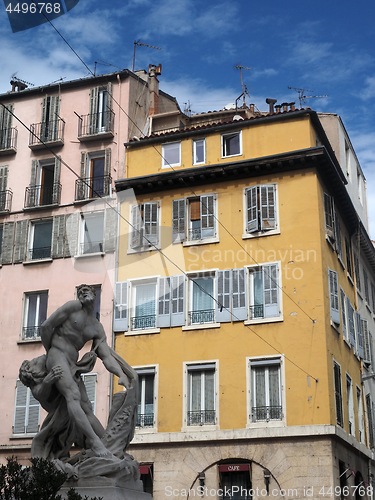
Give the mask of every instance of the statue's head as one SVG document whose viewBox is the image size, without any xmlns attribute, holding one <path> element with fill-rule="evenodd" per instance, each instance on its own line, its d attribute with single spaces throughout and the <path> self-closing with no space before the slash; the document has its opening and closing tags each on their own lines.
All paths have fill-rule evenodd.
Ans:
<svg viewBox="0 0 375 500">
<path fill-rule="evenodd" d="M 93 302 L 95 301 L 96 293 L 95 288 L 92 286 L 84 284 L 83 284 L 77 287 L 77 296 L 81 303 L 88 302 Z"/>
<path fill-rule="evenodd" d="M 40 381 L 42 381 L 47 374 L 46 364 L 46 356 L 45 354 L 31 360 L 25 360 L 21 365 L 19 372 L 19 377 L 21 381 L 25 386 L 29 387 L 33 386 Z"/>
</svg>

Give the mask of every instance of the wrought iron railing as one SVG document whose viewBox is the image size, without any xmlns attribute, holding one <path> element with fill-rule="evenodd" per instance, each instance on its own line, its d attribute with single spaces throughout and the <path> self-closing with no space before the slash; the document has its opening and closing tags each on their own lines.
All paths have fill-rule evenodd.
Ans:
<svg viewBox="0 0 375 500">
<path fill-rule="evenodd" d="M 201 410 L 197 411 L 188 411 L 187 414 L 187 425 L 210 425 L 215 424 L 216 414 L 215 410 Z"/>
<path fill-rule="evenodd" d="M 103 112 L 93 113 L 86 115 L 81 115 L 79 120 L 78 127 L 78 137 L 84 138 L 85 136 L 89 136 L 106 133 L 113 134 L 114 130 L 114 118 L 115 114 L 112 109 L 108 109 Z"/>
<path fill-rule="evenodd" d="M 262 406 L 260 407 L 252 407 L 252 419 L 254 422 L 257 421 L 282 420 L 282 406 Z"/>
<path fill-rule="evenodd" d="M 253 305 L 249 307 L 249 319 L 262 318 L 264 318 L 264 308 L 263 304 L 259 304 L 261 305 Z"/>
<path fill-rule="evenodd" d="M 193 241 L 202 239 L 202 235 L 201 228 L 196 228 L 194 229 L 189 229 L 188 234 L 188 239 L 189 241 Z"/>
<path fill-rule="evenodd" d="M 214 323 L 215 319 L 215 312 L 216 311 L 213 309 L 208 310 L 188 311 L 189 323 L 189 325 L 208 323 Z"/>
<path fill-rule="evenodd" d="M 132 317 L 131 320 L 131 329 L 134 330 L 141 330 L 145 329 L 154 328 L 156 327 L 156 315 L 148 315 L 146 316 L 140 316 Z"/>
<path fill-rule="evenodd" d="M 62 118 L 58 118 L 45 122 L 35 123 L 30 125 L 29 146 L 43 145 L 43 143 L 50 143 L 57 142 L 62 143 L 64 139 L 64 134 L 65 122 Z"/>
<path fill-rule="evenodd" d="M 17 142 L 17 138 L 18 132 L 16 128 L 12 127 L 11 128 L 1 129 L 0 130 L 0 151 L 8 151 L 6 150 L 14 151 L 16 150 Z"/>
<path fill-rule="evenodd" d="M 137 419 L 136 426 L 139 427 L 143 428 L 144 427 L 153 427 L 154 425 L 154 413 L 149 413 L 145 414 L 138 414 Z"/>
<path fill-rule="evenodd" d="M 30 208 L 39 206 L 52 205 L 60 204 L 61 192 L 62 187 L 60 183 L 55 183 L 52 185 L 47 186 L 43 185 L 33 185 L 26 187 L 25 196 L 25 208 Z"/>
<path fill-rule="evenodd" d="M 105 175 L 97 177 L 81 178 L 76 180 L 75 187 L 75 201 L 83 200 L 91 198 L 95 198 L 103 196 L 108 196 L 110 193 L 110 189 L 112 180 L 110 175 Z"/>
<path fill-rule="evenodd" d="M 47 246 L 49 247 L 43 247 L 30 249 L 28 253 L 28 260 L 35 260 L 46 259 L 51 257 L 51 246 Z"/>
<path fill-rule="evenodd" d="M 29 327 L 24 327 L 23 330 L 23 339 L 26 340 L 39 339 L 40 337 L 40 326 L 33 326 Z"/>
<path fill-rule="evenodd" d="M 103 244 L 102 240 L 97 242 L 85 242 L 80 244 L 80 255 L 95 253 L 102 253 L 103 251 Z"/>
<path fill-rule="evenodd" d="M 0 191 L 0 212 L 4 212 L 5 211 L 10 213 L 11 209 L 13 193 L 10 189 L 4 191 Z"/>
</svg>

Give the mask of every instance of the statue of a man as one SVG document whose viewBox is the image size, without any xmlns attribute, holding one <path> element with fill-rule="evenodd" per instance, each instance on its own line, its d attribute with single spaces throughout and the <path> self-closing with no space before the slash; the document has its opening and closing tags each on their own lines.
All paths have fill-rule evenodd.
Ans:
<svg viewBox="0 0 375 500">
<path fill-rule="evenodd" d="M 127 389 L 136 377 L 135 371 L 123 360 L 118 358 L 108 346 L 103 326 L 94 316 L 95 289 L 87 285 L 81 285 L 77 291 L 78 300 L 71 300 L 56 310 L 41 326 L 41 338 L 46 351 L 45 366 L 47 374 L 53 374 L 53 382 L 56 389 L 66 404 L 67 416 L 77 429 L 78 433 L 84 437 L 86 448 L 90 448 L 95 456 L 106 456 L 110 454 L 101 440 L 104 433 L 104 429 L 91 410 L 82 392 L 82 386 L 77 379 L 77 375 L 88 370 L 80 369 L 83 360 L 78 362 L 79 352 L 88 341 L 92 341 L 92 349 L 103 362 L 109 372 L 119 377 L 119 383 Z M 36 384 L 33 390 L 37 390 Z"/>
</svg>

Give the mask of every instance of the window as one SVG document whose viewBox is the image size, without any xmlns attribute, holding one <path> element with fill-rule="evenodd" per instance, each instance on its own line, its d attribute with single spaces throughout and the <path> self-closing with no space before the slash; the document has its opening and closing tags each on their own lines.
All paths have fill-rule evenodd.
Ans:
<svg viewBox="0 0 375 500">
<path fill-rule="evenodd" d="M 363 350 L 363 342 L 362 325 L 360 313 L 356 311 L 355 313 L 356 341 L 356 350 L 360 358 L 363 359 L 364 355 Z"/>
<path fill-rule="evenodd" d="M 9 201 L 9 196 L 11 192 L 10 190 L 7 190 L 8 172 L 8 166 L 0 166 L 0 212 L 5 211 L 9 211 L 10 210 Z M 0 142 L 1 140 L 1 135 L 0 137 Z"/>
<path fill-rule="evenodd" d="M 216 423 L 215 401 L 215 363 L 209 363 L 207 364 L 188 365 L 187 370 L 188 381 L 187 384 L 187 426 L 202 425 L 211 425 Z"/>
<path fill-rule="evenodd" d="M 143 464 L 143 463 L 139 465 L 140 478 L 143 484 L 143 491 L 150 494 L 151 496 L 153 493 L 153 464 Z"/>
<path fill-rule="evenodd" d="M 371 400 L 371 395 L 367 393 L 366 398 L 366 409 L 368 426 L 369 446 L 371 449 L 374 448 L 374 438 L 373 417 L 373 404 Z"/>
<path fill-rule="evenodd" d="M 134 205 L 131 208 L 131 223 L 132 225 L 131 230 L 130 245 L 132 250 L 144 250 L 152 248 L 155 245 L 159 244 L 159 202 L 147 202 L 142 204 Z"/>
<path fill-rule="evenodd" d="M 60 96 L 48 96 L 43 98 L 42 107 L 42 117 L 40 133 L 40 137 L 42 141 L 47 142 L 52 141 L 50 142 L 56 141 L 58 137 L 59 119 L 59 112 Z"/>
<path fill-rule="evenodd" d="M 215 282 L 215 273 L 210 273 L 208 274 L 200 273 L 195 275 L 190 275 L 191 280 L 189 281 L 190 291 L 190 301 L 188 315 L 188 325 L 196 325 L 215 322 L 215 302 L 214 298 Z"/>
<path fill-rule="evenodd" d="M 216 237 L 216 210 L 215 195 L 204 195 L 194 198 L 173 200 L 172 205 L 172 240 L 174 244 L 182 241 L 197 242 L 204 240 L 211 239 Z"/>
<path fill-rule="evenodd" d="M 111 194 L 112 181 L 111 174 L 111 148 L 108 148 L 102 151 L 91 153 L 87 153 L 83 151 L 81 153 L 80 178 L 76 180 L 75 201 L 91 198 L 98 198 L 103 196 L 107 196 Z"/>
<path fill-rule="evenodd" d="M 89 373 L 87 374 L 82 374 L 81 376 L 83 380 L 87 396 L 91 404 L 93 413 L 95 414 L 96 412 L 96 394 L 97 378 L 97 374 L 93 373 Z"/>
<path fill-rule="evenodd" d="M 354 258 L 354 271 L 355 275 L 356 287 L 358 292 L 361 293 L 361 286 L 360 271 L 360 267 L 358 255 L 355 252 L 353 256 Z"/>
<path fill-rule="evenodd" d="M 283 416 L 282 401 L 281 377 L 280 368 L 280 358 L 268 359 L 250 360 L 251 376 L 251 421 L 254 422 L 276 420 L 282 420 Z"/>
<path fill-rule="evenodd" d="M 30 226 L 29 243 L 28 256 L 28 260 L 34 260 L 47 259 L 51 258 L 52 231 L 53 223 L 52 219 L 45 221 L 39 221 L 35 222 L 31 221 Z"/>
<path fill-rule="evenodd" d="M 368 306 L 370 306 L 370 301 L 369 286 L 368 277 L 367 273 L 365 269 L 363 269 L 364 285 L 365 300 Z"/>
<path fill-rule="evenodd" d="M 193 141 L 193 165 L 202 164 L 206 163 L 206 143 L 205 139 L 199 139 Z"/>
<path fill-rule="evenodd" d="M 2 250 L 3 234 L 3 226 L 4 225 L 0 224 L 0 265 L 2 261 L 1 255 L 2 257 Z"/>
<path fill-rule="evenodd" d="M 264 232 L 276 229 L 277 228 L 276 207 L 276 185 L 259 185 L 247 189 L 245 194 L 246 200 L 246 207 L 245 211 L 246 215 L 246 226 L 245 230 L 247 234 L 252 234 L 258 232 Z"/>
<path fill-rule="evenodd" d="M 181 165 L 181 142 L 175 142 L 162 145 L 162 168 L 173 167 Z"/>
<path fill-rule="evenodd" d="M 353 278 L 352 264 L 352 260 L 351 249 L 350 243 L 347 237 L 345 235 L 345 240 L 346 258 L 346 262 L 347 272 L 351 279 L 352 278 Z"/>
<path fill-rule="evenodd" d="M 330 308 L 330 313 L 331 321 L 336 324 L 340 325 L 339 297 L 338 286 L 338 279 L 337 272 L 330 269 L 328 269 L 329 286 Z"/>
<path fill-rule="evenodd" d="M 242 153 L 242 131 L 238 132 L 235 132 L 227 134 L 223 134 L 221 137 L 222 147 L 222 158 L 241 155 Z"/>
<path fill-rule="evenodd" d="M 358 415 L 359 435 L 359 441 L 363 443 L 364 441 L 364 424 L 363 413 L 362 398 L 362 394 L 361 390 L 357 385 L 356 388 L 357 408 Z"/>
<path fill-rule="evenodd" d="M 156 282 L 146 282 L 134 283 L 131 290 L 132 296 L 132 303 L 131 330 L 143 330 L 152 328 L 156 328 L 156 289 L 157 283 Z"/>
<path fill-rule="evenodd" d="M 335 234 L 334 215 L 333 198 L 329 195 L 327 193 L 323 193 L 324 208 L 326 233 L 332 242 L 335 240 Z"/>
<path fill-rule="evenodd" d="M 361 324 L 363 339 L 363 348 L 364 354 L 363 359 L 365 363 L 371 363 L 372 365 L 372 354 L 371 350 L 372 344 L 371 334 L 368 329 L 368 321 L 364 319 L 361 320 Z"/>
<path fill-rule="evenodd" d="M 352 381 L 351 377 L 347 374 L 346 375 L 346 382 L 347 400 L 348 422 L 348 426 L 349 434 L 354 435 L 355 435 L 355 424 L 354 409 L 353 392 Z"/>
<path fill-rule="evenodd" d="M 16 391 L 15 406 L 13 430 L 13 434 L 34 434 L 38 432 L 39 428 L 40 403 L 34 398 L 29 387 L 24 386 L 20 380 L 17 380 L 16 385 Z"/>
<path fill-rule="evenodd" d="M 155 368 L 141 368 L 136 370 L 139 377 L 138 409 L 136 427 L 140 428 L 155 427 L 155 411 L 154 407 L 155 393 Z"/>
<path fill-rule="evenodd" d="M 335 223 L 335 247 L 338 257 L 342 263 L 342 241 L 341 226 L 339 218 L 336 212 L 335 213 L 335 219 L 334 217 Z"/>
<path fill-rule="evenodd" d="M 14 105 L 12 104 L 7 104 L 6 107 L 1 105 L 0 114 L 0 150 L 6 150 L 12 148 L 12 131 L 15 129 L 12 129 L 12 120 L 13 116 L 12 116 Z"/>
<path fill-rule="evenodd" d="M 280 317 L 281 311 L 279 297 L 279 268 L 278 264 L 269 264 L 271 265 L 266 265 L 248 268 L 249 274 L 249 319 L 252 320 L 258 319 Z"/>
<path fill-rule="evenodd" d="M 356 342 L 355 334 L 354 317 L 354 309 L 352 305 L 351 304 L 349 297 L 346 297 L 346 306 L 347 316 L 348 322 L 349 336 L 350 343 L 353 347 L 355 350 Z"/>
<path fill-rule="evenodd" d="M 112 100 L 112 84 L 109 82 L 107 86 L 93 88 L 90 92 L 90 112 L 88 116 L 81 117 L 80 124 L 81 130 L 79 130 L 79 136 L 84 135 L 94 135 L 109 132 L 113 132 L 113 121 Z"/>
<path fill-rule="evenodd" d="M 56 204 L 60 204 L 61 188 L 60 180 L 61 162 L 61 157 L 55 157 L 55 159 L 51 159 L 40 161 L 32 160 L 30 185 L 26 189 L 25 204 L 25 208 L 29 208 Z"/>
<path fill-rule="evenodd" d="M 337 425 L 343 427 L 343 419 L 342 400 L 341 377 L 341 369 L 339 365 L 334 361 L 334 391 L 335 399 L 336 417 L 336 421 Z"/>
<path fill-rule="evenodd" d="M 80 247 L 79 255 L 83 255 L 86 254 L 99 253 L 103 252 L 104 234 L 104 212 L 93 212 L 89 213 L 81 214 L 81 224 Z"/>
<path fill-rule="evenodd" d="M 26 293 L 24 303 L 24 311 L 23 334 L 23 340 L 36 340 L 40 339 L 40 327 L 47 317 L 47 312 L 48 292 L 38 292 L 34 293 Z"/>
</svg>

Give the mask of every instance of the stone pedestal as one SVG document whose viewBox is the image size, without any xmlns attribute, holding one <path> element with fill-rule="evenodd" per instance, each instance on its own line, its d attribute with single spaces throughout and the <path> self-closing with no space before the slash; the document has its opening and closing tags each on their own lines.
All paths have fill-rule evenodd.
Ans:
<svg viewBox="0 0 375 500">
<path fill-rule="evenodd" d="M 152 500 L 152 496 L 148 493 L 141 491 L 123 487 L 113 486 L 91 485 L 93 486 L 74 487 L 75 491 L 80 494 L 84 499 L 86 495 L 90 499 L 96 497 L 100 498 L 100 497 L 104 500 Z M 63 487 L 59 492 L 64 500 L 67 498 L 67 493 L 70 487 Z"/>
</svg>

